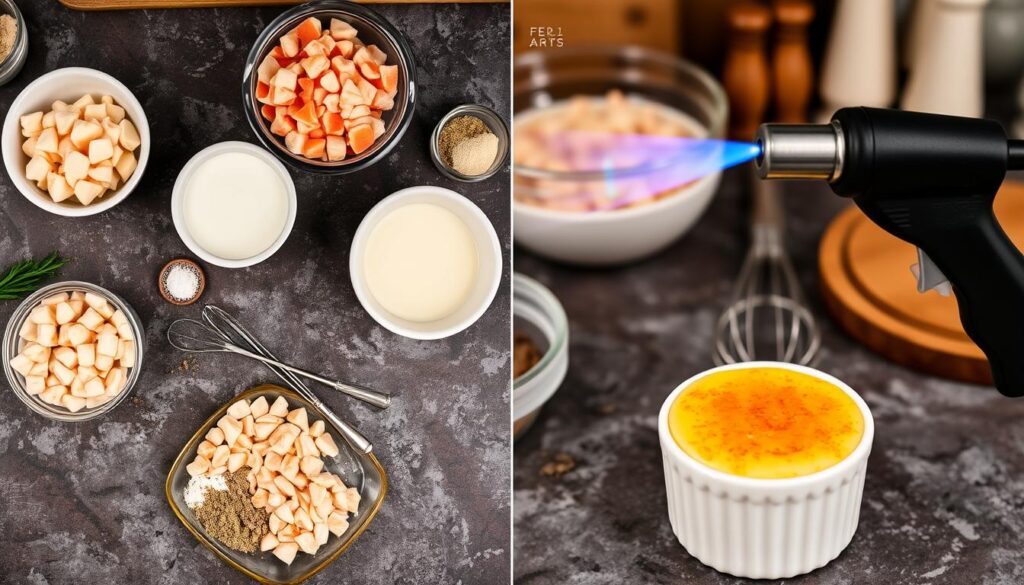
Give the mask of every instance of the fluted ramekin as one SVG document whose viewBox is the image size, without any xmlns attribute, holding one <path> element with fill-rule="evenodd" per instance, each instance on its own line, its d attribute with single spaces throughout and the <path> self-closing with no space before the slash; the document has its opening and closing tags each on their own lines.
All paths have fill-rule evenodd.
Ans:
<svg viewBox="0 0 1024 585">
<path fill-rule="evenodd" d="M 740 577 L 776 579 L 787 578 L 810 572 L 825 565 L 840 554 L 851 541 L 857 527 L 867 464 L 874 433 L 873 421 L 867 405 L 853 389 L 834 377 L 811 368 L 776 362 L 751 362 L 724 366 L 705 371 L 683 382 L 668 397 L 661 408 L 658 424 L 666 481 L 669 519 L 674 533 L 684 548 L 701 562 L 719 571 Z M 728 474 L 711 468 L 686 454 L 671 435 L 668 422 L 670 409 L 677 397 L 698 380 L 715 372 L 758 367 L 782 368 L 819 378 L 842 390 L 856 403 L 864 419 L 864 431 L 860 442 L 851 454 L 835 465 L 810 475 L 781 479 L 755 479 Z"/>
</svg>

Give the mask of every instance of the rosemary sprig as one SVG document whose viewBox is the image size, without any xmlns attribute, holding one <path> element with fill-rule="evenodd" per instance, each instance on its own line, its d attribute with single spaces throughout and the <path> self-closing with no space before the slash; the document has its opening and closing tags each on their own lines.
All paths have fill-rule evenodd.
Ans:
<svg viewBox="0 0 1024 585">
<path fill-rule="evenodd" d="M 17 300 L 36 290 L 42 281 L 52 276 L 63 266 L 67 263 L 67 259 L 62 258 L 56 251 L 41 260 L 28 259 L 17 262 L 10 266 L 0 280 L 0 300 Z"/>
</svg>

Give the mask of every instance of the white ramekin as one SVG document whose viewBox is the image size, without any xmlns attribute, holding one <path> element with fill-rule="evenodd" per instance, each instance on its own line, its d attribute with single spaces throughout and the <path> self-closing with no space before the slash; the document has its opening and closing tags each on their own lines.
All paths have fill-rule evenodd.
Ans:
<svg viewBox="0 0 1024 585">
<path fill-rule="evenodd" d="M 249 143 L 237 141 L 227 141 L 212 145 L 196 153 L 179 172 L 173 188 L 171 202 L 172 220 L 179 236 L 188 248 L 200 258 L 211 264 L 228 268 L 242 268 L 258 264 L 273 255 L 285 243 L 293 228 L 297 210 L 297 199 L 295 185 L 286 167 L 269 151 Z M 281 233 L 271 246 L 258 254 L 244 259 L 227 259 L 215 255 L 200 246 L 190 234 L 184 218 L 184 191 L 190 177 L 201 164 L 216 156 L 234 152 L 240 152 L 254 156 L 266 163 L 279 175 L 286 188 L 288 203 L 288 215 Z"/>
<path fill-rule="evenodd" d="M 749 362 L 710 369 L 683 382 L 668 396 L 660 412 L 658 426 L 665 471 L 669 518 L 674 534 L 687 551 L 703 563 L 719 571 L 740 577 L 776 579 L 788 578 L 820 568 L 838 556 L 850 542 L 857 527 L 867 464 L 874 432 L 873 420 L 866 404 L 854 390 L 836 378 L 811 368 L 778 362 Z M 715 372 L 756 367 L 783 368 L 816 377 L 834 385 L 852 398 L 859 408 L 864 420 L 864 431 L 861 441 L 850 455 L 834 466 L 807 476 L 783 479 L 752 479 L 728 474 L 711 468 L 693 459 L 680 448 L 671 435 L 668 423 L 669 411 L 676 398 L 696 381 Z"/>
<path fill-rule="evenodd" d="M 10 179 L 26 199 L 48 212 L 67 217 L 81 217 L 100 213 L 115 206 L 128 197 L 141 180 L 149 158 L 151 147 L 150 129 L 146 115 L 139 101 L 126 86 L 108 74 L 89 68 L 69 67 L 55 70 L 41 76 L 24 88 L 8 109 L 0 138 L 4 163 Z M 136 126 L 141 141 L 136 169 L 126 182 L 112 193 L 108 193 L 90 205 L 84 206 L 70 200 L 60 203 L 54 202 L 50 196 L 25 177 L 25 167 L 29 159 L 22 150 L 24 138 L 21 133 L 20 116 L 37 111 L 48 111 L 54 101 L 61 100 L 71 103 L 86 94 L 94 96 L 111 95 L 117 104 L 124 108 L 128 119 Z"/>
<path fill-rule="evenodd" d="M 465 329 L 479 319 L 491 303 L 500 283 L 502 268 L 501 248 L 494 228 L 486 216 L 475 204 L 456 192 L 436 186 L 415 186 L 397 191 L 376 204 L 363 219 L 354 236 L 349 258 L 350 278 L 357 297 L 364 308 L 378 323 L 396 334 L 415 339 L 428 340 L 445 338 Z M 403 319 L 386 310 L 371 294 L 365 280 L 363 257 L 367 241 L 375 226 L 390 212 L 400 207 L 417 203 L 429 203 L 443 207 L 461 219 L 469 229 L 475 241 L 478 258 L 478 269 L 476 282 L 468 298 L 459 309 L 445 318 L 428 322 L 417 322 Z"/>
</svg>

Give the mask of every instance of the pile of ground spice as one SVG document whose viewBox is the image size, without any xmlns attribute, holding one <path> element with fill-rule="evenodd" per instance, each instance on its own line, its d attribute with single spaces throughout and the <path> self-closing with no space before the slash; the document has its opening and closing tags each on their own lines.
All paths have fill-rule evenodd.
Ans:
<svg viewBox="0 0 1024 585">
<path fill-rule="evenodd" d="M 481 175 L 495 162 L 495 158 L 498 154 L 498 137 L 476 116 L 459 116 L 444 124 L 437 145 L 443 163 L 466 175 Z"/>
<path fill-rule="evenodd" d="M 4 60 L 9 56 L 13 49 L 17 38 L 18 30 L 17 20 L 8 14 L 2 14 L 0 17 L 0 61 Z"/>
<path fill-rule="evenodd" d="M 465 140 L 487 133 L 489 129 L 483 121 L 473 116 L 463 115 L 454 118 L 447 122 L 441 131 L 439 139 L 439 148 L 443 161 L 451 167 L 453 163 L 452 152 L 456 145 Z"/>
<path fill-rule="evenodd" d="M 254 553 L 258 551 L 260 542 L 269 530 L 269 514 L 263 509 L 257 509 L 252 505 L 247 477 L 250 468 L 244 467 L 232 473 L 225 473 L 227 491 L 205 490 L 203 504 L 192 511 L 209 534 L 225 545 L 234 550 L 245 553 Z"/>
</svg>

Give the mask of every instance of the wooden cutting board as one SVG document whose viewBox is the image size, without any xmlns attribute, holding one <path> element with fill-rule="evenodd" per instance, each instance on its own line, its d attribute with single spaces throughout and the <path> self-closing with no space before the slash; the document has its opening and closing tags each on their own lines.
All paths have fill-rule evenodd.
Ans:
<svg viewBox="0 0 1024 585">
<path fill-rule="evenodd" d="M 246 6 L 295 5 L 309 0 L 59 0 L 62 4 L 72 9 L 92 11 L 101 10 L 153 9 L 172 8 L 238 7 Z M 354 0 L 359 3 L 378 4 L 448 3 L 506 3 L 511 0 Z"/>
<path fill-rule="evenodd" d="M 865 217 L 859 209 L 852 205 L 832 222 L 826 231 L 819 248 L 819 265 L 823 295 L 830 312 L 847 332 L 873 350 L 900 364 L 943 377 L 969 382 L 991 384 L 991 376 L 985 356 L 967 336 L 960 324 L 956 301 L 953 296 L 943 297 L 932 290 L 920 295 L 909 267 L 917 261 L 915 248 L 882 230 Z M 1024 184 L 1006 181 L 994 202 L 997 218 L 1018 249 L 1024 249 Z"/>
</svg>

